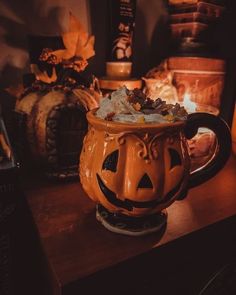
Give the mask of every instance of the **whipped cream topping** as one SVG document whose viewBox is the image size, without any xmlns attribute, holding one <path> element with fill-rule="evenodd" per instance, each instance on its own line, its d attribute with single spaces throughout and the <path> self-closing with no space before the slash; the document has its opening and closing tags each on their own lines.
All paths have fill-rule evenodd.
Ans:
<svg viewBox="0 0 236 295">
<path fill-rule="evenodd" d="M 96 112 L 96 116 L 102 119 L 113 121 L 121 122 L 140 123 L 160 123 L 173 122 L 182 120 L 186 120 L 188 114 L 184 107 L 177 103 L 175 104 L 168 104 L 160 98 L 158 98 L 154 101 L 148 97 L 139 89 L 129 90 L 124 86 L 115 91 L 111 93 L 109 97 L 105 97 L 101 99 L 99 108 Z"/>
</svg>

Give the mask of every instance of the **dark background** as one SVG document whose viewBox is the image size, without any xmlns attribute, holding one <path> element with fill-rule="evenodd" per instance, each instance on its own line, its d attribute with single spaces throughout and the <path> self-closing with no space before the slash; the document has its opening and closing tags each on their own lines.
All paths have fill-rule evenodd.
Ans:
<svg viewBox="0 0 236 295">
<path fill-rule="evenodd" d="M 28 35 L 42 35 L 53 36 L 60 35 L 63 30 L 66 30 L 69 11 L 72 11 L 81 21 L 89 32 L 95 35 L 95 46 L 96 56 L 90 60 L 90 68 L 97 76 L 104 75 L 105 69 L 106 51 L 109 33 L 108 6 L 109 0 L 67 0 L 27 0 L 23 1 L 9 0 L 1 0 L 0 9 L 0 46 L 1 50 L 0 63 L 1 82 L 5 85 L 11 85 L 21 80 L 22 74 L 29 71 L 28 50 L 28 44 L 27 39 Z M 162 59 L 175 53 L 171 50 L 171 35 L 168 16 L 167 0 L 137 0 L 136 21 L 136 25 L 133 49 L 134 53 L 133 64 L 133 69 L 134 75 L 139 76 L 144 75 L 150 68 L 159 64 Z M 236 10 L 236 4 L 234 0 L 225 0 L 226 10 L 224 14 L 220 19 L 210 26 L 206 33 L 206 39 L 213 55 L 217 55 L 223 58 L 229 58 L 234 59 L 236 54 L 236 46 L 234 29 L 236 24 L 235 14 Z"/>
<path fill-rule="evenodd" d="M 108 8 L 108 0 L 33 0 L 18 1 L 14 0 L 2 0 L 0 4 L 0 85 L 1 93 L 0 102 L 4 109 L 11 109 L 14 105 L 14 98 L 8 98 L 10 106 L 4 100 L 4 89 L 14 86 L 22 82 L 22 75 L 29 72 L 28 42 L 27 39 L 29 34 L 34 35 L 47 35 L 51 36 L 60 35 L 63 30 L 66 30 L 69 11 L 72 11 L 81 21 L 89 32 L 95 35 L 95 57 L 91 58 L 88 70 L 91 70 L 97 77 L 104 75 L 105 71 L 106 52 L 109 33 Z M 172 48 L 171 35 L 168 16 L 167 0 L 137 0 L 136 24 L 133 48 L 133 76 L 140 77 L 144 75 L 149 69 L 159 64 L 165 58 L 171 55 L 176 55 Z M 226 79 L 225 88 L 222 94 L 222 98 L 221 115 L 231 124 L 232 119 L 235 93 L 236 69 L 236 36 L 235 32 L 236 24 L 236 1 L 232 0 L 225 0 L 226 10 L 222 17 L 211 25 L 205 33 L 208 48 L 210 51 L 210 55 L 220 57 L 226 59 Z"/>
</svg>

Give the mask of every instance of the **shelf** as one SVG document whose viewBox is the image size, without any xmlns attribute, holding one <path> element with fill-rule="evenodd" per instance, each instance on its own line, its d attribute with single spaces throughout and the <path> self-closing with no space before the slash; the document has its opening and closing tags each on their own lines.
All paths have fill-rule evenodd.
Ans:
<svg viewBox="0 0 236 295">
<path fill-rule="evenodd" d="M 215 177 L 206 183 L 191 190 L 185 200 L 176 202 L 168 208 L 168 221 L 166 229 L 162 236 L 157 234 L 141 237 L 129 237 L 109 232 L 96 221 L 95 214 L 95 205 L 84 193 L 79 182 L 55 184 L 46 183 L 26 189 L 26 196 L 37 227 L 42 246 L 59 291 L 54 294 L 78 294 L 79 285 L 103 273 L 103 281 L 108 272 L 112 282 L 112 270 L 114 270 L 114 275 L 123 270 L 133 269 L 138 261 L 150 261 L 160 253 L 164 253 L 165 257 L 159 258 L 163 265 L 168 264 L 168 257 L 176 257 L 178 261 L 178 254 L 174 254 L 176 249 L 180 249 L 180 255 L 191 253 L 203 247 L 202 242 L 207 244 L 203 246 L 208 250 L 207 242 L 209 238 L 220 246 L 222 242 L 225 247 L 230 247 L 231 231 L 224 237 L 230 241 L 222 241 L 223 237 L 229 229 L 228 222 L 236 222 L 236 157 L 232 156 L 223 170 Z M 177 241 L 181 241 L 181 244 L 174 246 Z M 183 251 L 184 246 L 191 247 Z M 156 272 L 161 265 L 157 264 Z M 211 255 L 209 250 L 206 256 Z M 166 246 L 167 251 L 163 252 Z M 212 249 L 213 253 L 217 249 Z"/>
</svg>

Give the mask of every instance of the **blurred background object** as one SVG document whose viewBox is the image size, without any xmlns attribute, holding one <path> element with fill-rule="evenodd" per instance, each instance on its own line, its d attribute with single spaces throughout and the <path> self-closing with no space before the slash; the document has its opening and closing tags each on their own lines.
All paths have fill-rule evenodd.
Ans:
<svg viewBox="0 0 236 295">
<path fill-rule="evenodd" d="M 236 106 L 235 104 L 234 113 L 232 127 L 232 145 L 234 154 L 236 154 Z"/>
</svg>

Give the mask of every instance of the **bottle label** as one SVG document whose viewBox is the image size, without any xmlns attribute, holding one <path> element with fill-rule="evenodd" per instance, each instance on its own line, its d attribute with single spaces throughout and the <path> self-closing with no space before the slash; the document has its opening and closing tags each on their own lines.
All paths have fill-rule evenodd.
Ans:
<svg viewBox="0 0 236 295">
<path fill-rule="evenodd" d="M 110 50 L 108 59 L 111 61 L 132 61 L 132 46 L 133 36 L 135 24 L 135 19 L 136 1 L 132 0 L 117 0 L 115 1 L 110 1 L 111 24 L 110 29 L 111 29 L 110 36 L 110 42 L 109 46 Z"/>
</svg>

